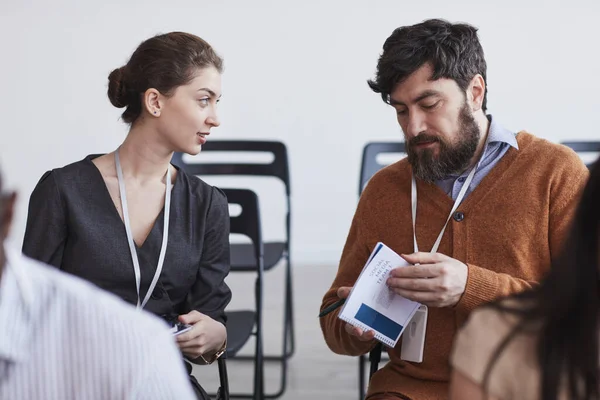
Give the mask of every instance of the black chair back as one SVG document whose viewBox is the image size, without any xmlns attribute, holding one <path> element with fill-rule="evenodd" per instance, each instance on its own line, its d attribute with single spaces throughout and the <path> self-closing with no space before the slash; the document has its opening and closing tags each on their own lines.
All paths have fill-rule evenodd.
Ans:
<svg viewBox="0 0 600 400">
<path fill-rule="evenodd" d="M 378 156 L 382 154 L 402 153 L 406 153 L 405 142 L 372 142 L 365 145 L 363 151 L 359 181 L 359 196 L 361 195 L 367 183 L 376 172 L 389 164 L 383 164 L 378 161 Z M 369 374 L 369 380 L 378 369 L 383 349 L 383 345 L 379 343 L 370 351 L 368 359 L 370 363 Z M 364 398 L 366 387 L 364 377 L 364 364 L 366 360 L 365 354 L 359 357 L 359 399 Z"/>
<path fill-rule="evenodd" d="M 567 141 L 560 143 L 572 149 L 577 153 L 600 153 L 600 141 Z M 586 164 L 590 170 L 594 162 L 591 162 Z"/>
<path fill-rule="evenodd" d="M 291 193 L 288 162 L 287 148 L 282 142 L 272 141 L 228 140 L 211 140 L 202 146 L 202 152 L 264 152 L 271 153 L 274 158 L 272 162 L 268 163 L 240 163 L 236 162 L 218 163 L 201 162 L 195 163 L 189 163 L 183 162 L 183 153 L 175 153 L 172 160 L 173 164 L 185 169 L 188 173 L 199 176 L 220 175 L 265 176 L 270 176 L 279 178 L 285 185 L 287 196 Z"/>
<path fill-rule="evenodd" d="M 227 197 L 229 204 L 235 204 L 241 206 L 241 211 L 239 215 L 234 216 L 230 216 L 230 233 L 240 234 L 249 238 L 254 244 L 256 260 L 263 260 L 263 247 L 260 218 L 260 213 L 258 199 L 256 193 L 248 189 L 239 189 L 223 188 L 222 190 Z"/>
<path fill-rule="evenodd" d="M 377 161 L 377 159 L 380 154 L 391 153 L 405 153 L 405 142 L 371 142 L 366 145 L 363 151 L 360 175 L 359 184 L 359 195 L 361 194 L 366 184 L 373 175 L 382 168 L 386 166 L 386 164 L 382 164 Z"/>
<path fill-rule="evenodd" d="M 254 191 L 247 189 L 241 189 L 223 188 L 229 204 L 239 205 L 242 211 L 237 215 L 230 215 L 230 233 L 244 235 L 252 241 L 256 263 L 256 267 L 257 277 L 255 283 L 255 300 L 256 308 L 254 321 L 250 321 L 252 325 L 256 324 L 256 329 L 254 333 L 248 331 L 248 337 L 252 334 L 256 335 L 254 359 L 254 392 L 252 396 L 255 398 L 263 398 L 264 394 L 263 347 L 263 328 L 262 323 L 263 293 L 264 253 L 264 248 L 262 238 L 259 202 L 258 197 Z M 219 366 L 219 373 L 221 381 L 227 380 L 227 372 L 226 368 Z M 227 383 L 223 391 L 229 399 L 229 387 Z M 242 338 L 241 344 L 246 343 L 247 337 Z M 233 397 L 240 396 L 234 393 Z M 235 314 L 234 310 L 231 314 Z"/>
</svg>

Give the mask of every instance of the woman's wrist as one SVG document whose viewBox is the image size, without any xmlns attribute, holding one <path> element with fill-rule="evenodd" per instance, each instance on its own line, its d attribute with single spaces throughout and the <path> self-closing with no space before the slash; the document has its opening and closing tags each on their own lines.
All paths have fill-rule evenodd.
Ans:
<svg viewBox="0 0 600 400">
<path fill-rule="evenodd" d="M 225 353 L 227 345 L 227 338 L 225 338 L 225 339 L 221 346 L 216 350 L 209 353 L 200 355 L 200 359 L 205 363 L 207 364 L 211 364 L 215 361 L 224 353 Z"/>
</svg>

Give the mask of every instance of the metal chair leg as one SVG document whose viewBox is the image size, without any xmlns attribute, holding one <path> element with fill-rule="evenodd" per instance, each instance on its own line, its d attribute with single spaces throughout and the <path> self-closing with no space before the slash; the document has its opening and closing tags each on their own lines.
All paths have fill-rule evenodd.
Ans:
<svg viewBox="0 0 600 400">
<path fill-rule="evenodd" d="M 359 400 L 364 400 L 366 395 L 365 382 L 365 357 L 364 355 L 360 355 L 358 359 L 359 365 L 359 381 L 358 379 L 359 387 Z"/>
<path fill-rule="evenodd" d="M 286 347 L 286 357 L 289 358 L 294 354 L 295 350 L 294 308 L 293 289 L 293 280 L 291 264 L 289 258 L 287 260 L 286 282 L 287 286 L 287 294 L 286 298 L 287 304 L 287 324 L 286 326 L 290 341 L 289 344 L 289 351 Z"/>
<path fill-rule="evenodd" d="M 293 283 L 290 259 L 286 257 L 286 273 L 284 285 L 285 289 L 283 325 L 283 334 L 282 353 L 279 355 L 263 355 L 263 361 L 276 361 L 280 363 L 281 367 L 281 375 L 279 388 L 276 392 L 270 393 L 264 393 L 264 399 L 276 399 L 282 396 L 285 392 L 287 388 L 287 382 L 288 360 L 293 354 L 295 350 L 295 339 L 293 317 Z M 254 356 L 238 356 L 235 360 L 245 361 L 254 360 Z M 236 398 L 248 398 L 241 395 L 230 395 Z"/>
</svg>

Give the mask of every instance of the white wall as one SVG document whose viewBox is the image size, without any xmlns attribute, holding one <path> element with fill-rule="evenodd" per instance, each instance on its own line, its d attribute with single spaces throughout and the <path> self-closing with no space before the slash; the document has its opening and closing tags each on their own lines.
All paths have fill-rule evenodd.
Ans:
<svg viewBox="0 0 600 400">
<path fill-rule="evenodd" d="M 27 198 L 43 171 L 78 160 L 88 154 L 113 151 L 125 135 L 125 126 L 118 121 L 119 111 L 111 106 L 105 94 L 108 72 L 124 63 L 140 41 L 154 34 L 174 30 L 190 31 L 208 40 L 225 57 L 224 96 L 221 105 L 222 126 L 213 132 L 213 138 L 262 138 L 284 140 L 290 151 L 293 187 L 293 256 L 297 264 L 336 264 L 355 208 L 360 154 L 365 142 L 401 138 L 394 114 L 364 82 L 373 75 L 382 44 L 394 28 L 435 16 L 478 25 L 488 62 L 489 110 L 511 130 L 526 129 L 549 140 L 599 139 L 600 103 L 599 62 L 596 25 L 600 15 L 600 4 L 594 0 L 540 1 L 432 1 L 245 1 L 90 1 L 3 0 L 0 5 L 1 78 L 0 113 L 0 158 L 8 183 L 21 194 L 13 240 L 20 244 L 25 226 Z M 266 227 L 275 226 L 279 215 L 266 214 Z M 274 196 L 262 196 L 266 203 Z"/>
</svg>

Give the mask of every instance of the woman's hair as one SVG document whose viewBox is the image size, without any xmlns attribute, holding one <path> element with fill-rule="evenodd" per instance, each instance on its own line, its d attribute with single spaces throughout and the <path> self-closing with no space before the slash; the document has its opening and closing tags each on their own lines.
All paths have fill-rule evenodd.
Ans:
<svg viewBox="0 0 600 400">
<path fill-rule="evenodd" d="M 546 400 L 556 400 L 561 390 L 566 389 L 570 399 L 587 400 L 600 398 L 599 359 L 599 323 L 600 303 L 599 299 L 600 239 L 600 159 L 592 167 L 590 177 L 582 196 L 572 225 L 561 254 L 541 284 L 532 290 L 511 296 L 518 303 L 501 301 L 490 304 L 494 309 L 517 316 L 519 321 L 511 332 L 497 348 L 487 368 L 483 383 L 485 390 L 494 365 L 505 348 L 517 335 L 534 333 L 537 339 L 536 357 L 540 372 L 540 398 Z"/>
<path fill-rule="evenodd" d="M 138 46 L 125 66 L 113 70 L 109 75 L 108 96 L 112 104 L 118 108 L 126 108 L 122 115 L 123 121 L 130 124 L 134 123 L 142 112 L 142 96 L 148 88 L 153 88 L 168 97 L 177 87 L 187 84 L 194 78 L 196 70 L 200 68 L 213 67 L 222 73 L 223 61 L 206 41 L 192 34 L 180 32 L 172 32 L 166 34 L 158 35 L 146 40 Z"/>
</svg>

